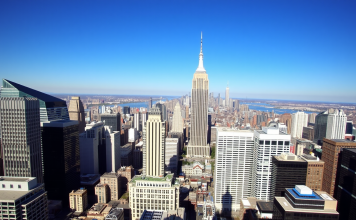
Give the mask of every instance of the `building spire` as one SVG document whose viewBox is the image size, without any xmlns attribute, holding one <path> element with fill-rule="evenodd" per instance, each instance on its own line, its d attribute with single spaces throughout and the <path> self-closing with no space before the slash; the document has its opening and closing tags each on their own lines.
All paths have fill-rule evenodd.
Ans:
<svg viewBox="0 0 356 220">
<path fill-rule="evenodd" d="M 202 44 L 203 46 L 202 41 L 202 31 L 201 33 L 201 45 L 199 57 L 199 65 L 196 71 L 202 72 L 206 72 L 206 71 L 203 65 L 203 57 Z"/>
</svg>

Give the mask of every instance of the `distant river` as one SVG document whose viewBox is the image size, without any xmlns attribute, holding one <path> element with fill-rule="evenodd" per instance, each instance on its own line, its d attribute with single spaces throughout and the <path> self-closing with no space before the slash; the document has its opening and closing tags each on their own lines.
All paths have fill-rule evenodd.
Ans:
<svg viewBox="0 0 356 220">
<path fill-rule="evenodd" d="M 279 114 L 289 113 L 291 114 L 299 111 L 295 110 L 287 109 L 282 109 L 274 108 L 274 106 L 269 104 L 263 103 L 243 103 L 243 102 L 239 104 L 245 104 L 249 106 L 249 109 L 254 110 L 268 112 L 272 112 L 270 111 L 274 110 L 274 113 Z M 309 114 L 315 112 L 311 112 L 305 111 L 304 112 Z"/>
<path fill-rule="evenodd" d="M 148 108 L 148 102 L 135 102 L 133 103 L 129 103 L 119 104 L 105 105 L 107 106 L 114 107 L 116 105 L 123 107 L 124 106 L 129 106 L 131 108 L 142 108 L 140 107 Z M 165 97 L 161 100 L 164 101 L 167 99 L 170 100 L 178 97 Z M 158 102 L 158 100 L 154 100 L 156 101 L 152 101 L 152 104 L 154 104 Z"/>
</svg>

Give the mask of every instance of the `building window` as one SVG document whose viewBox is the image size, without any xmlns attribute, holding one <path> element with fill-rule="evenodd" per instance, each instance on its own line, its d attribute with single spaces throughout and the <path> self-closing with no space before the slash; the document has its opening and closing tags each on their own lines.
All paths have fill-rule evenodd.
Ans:
<svg viewBox="0 0 356 220">
<path fill-rule="evenodd" d="M 2 188 L 5 188 L 5 184 L 2 184 Z"/>
<path fill-rule="evenodd" d="M 13 188 L 13 184 L 10 184 L 10 188 Z"/>
</svg>

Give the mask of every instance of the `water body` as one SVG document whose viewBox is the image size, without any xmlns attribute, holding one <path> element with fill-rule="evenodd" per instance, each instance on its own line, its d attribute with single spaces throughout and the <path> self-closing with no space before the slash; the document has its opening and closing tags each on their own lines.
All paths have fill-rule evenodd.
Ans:
<svg viewBox="0 0 356 220">
<path fill-rule="evenodd" d="M 291 114 L 297 112 L 298 112 L 298 110 L 284 109 L 275 108 L 274 106 L 266 103 L 253 103 L 243 102 L 239 104 L 245 104 L 249 106 L 249 109 L 254 110 L 266 112 L 271 112 L 273 109 L 274 113 L 279 114 L 289 113 Z M 303 112 L 310 114 L 310 113 L 314 113 L 316 112 L 312 112 L 305 111 Z"/>
<path fill-rule="evenodd" d="M 114 107 L 116 105 L 123 107 L 125 106 L 129 106 L 131 108 L 142 108 L 140 107 L 148 108 L 148 102 L 135 102 L 133 103 L 116 104 L 110 105 L 105 105 L 107 106 Z M 163 97 L 162 101 L 165 101 L 166 99 L 171 100 L 176 98 L 178 97 Z M 152 104 L 155 104 L 159 101 L 157 100 L 153 101 L 152 100 Z M 101 106 L 100 104 L 99 107 Z"/>
</svg>

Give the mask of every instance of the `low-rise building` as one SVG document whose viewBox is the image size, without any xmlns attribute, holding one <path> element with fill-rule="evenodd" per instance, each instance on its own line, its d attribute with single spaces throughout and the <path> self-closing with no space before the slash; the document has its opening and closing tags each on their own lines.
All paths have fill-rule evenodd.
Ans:
<svg viewBox="0 0 356 220">
<path fill-rule="evenodd" d="M 110 200 L 110 193 L 108 184 L 102 184 L 100 183 L 95 186 L 95 191 L 96 199 L 97 203 L 108 203 Z"/>
<path fill-rule="evenodd" d="M 70 206 L 71 210 L 75 210 L 75 212 L 81 213 L 85 211 L 88 205 L 87 190 L 83 188 L 80 189 L 76 191 L 73 190 L 70 194 L 69 192 Z"/>
<path fill-rule="evenodd" d="M 129 183 L 130 206 L 132 214 L 132 220 L 139 219 L 144 211 L 145 210 L 176 210 L 179 206 L 179 182 L 174 179 L 174 174 L 168 174 L 163 177 L 152 177 L 140 175 L 135 176 Z"/>
<path fill-rule="evenodd" d="M 168 220 L 166 219 L 173 220 L 186 220 L 186 216 L 185 209 L 183 208 L 178 208 L 175 210 L 168 210 L 164 211 L 156 210 L 145 210 L 142 215 L 140 219 L 141 220 Z"/>
<path fill-rule="evenodd" d="M 16 177 L 0 176 L 0 185 L 1 183 L 0 192 L 0 219 L 6 219 L 10 220 L 21 219 L 32 219 L 41 220 L 48 219 L 48 208 L 47 193 L 44 188 L 44 183 L 37 183 L 37 179 L 34 177 Z"/>
<path fill-rule="evenodd" d="M 191 175 L 201 176 L 203 173 L 204 169 L 204 165 L 202 165 L 202 164 L 198 162 L 195 162 L 191 165 L 186 165 L 182 166 L 182 173 L 187 176 L 193 176 Z"/>
<path fill-rule="evenodd" d="M 134 168 L 131 166 L 122 166 L 117 172 L 120 177 L 121 187 L 122 194 L 123 193 L 130 190 L 128 188 L 128 183 L 130 182 L 134 175 Z"/>
<path fill-rule="evenodd" d="M 104 173 L 100 178 L 100 184 L 107 184 L 109 189 L 110 195 L 110 200 L 119 200 L 122 194 L 121 191 L 121 187 L 119 175 L 115 172 L 112 172 L 108 173 Z"/>
</svg>

